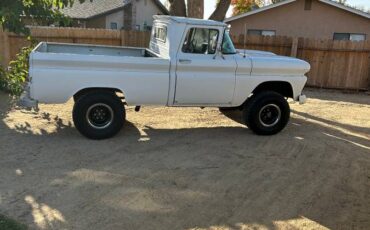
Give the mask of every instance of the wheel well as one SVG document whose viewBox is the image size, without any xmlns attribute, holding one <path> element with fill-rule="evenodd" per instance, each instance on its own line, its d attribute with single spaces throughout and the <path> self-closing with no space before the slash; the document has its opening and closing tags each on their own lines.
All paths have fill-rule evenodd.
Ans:
<svg viewBox="0 0 370 230">
<path fill-rule="evenodd" d="M 110 92 L 116 94 L 122 94 L 124 93 L 120 90 L 115 88 L 103 88 L 96 87 L 92 88 L 85 88 L 79 91 L 73 95 L 73 97 L 75 101 L 82 96 L 86 94 L 90 93 L 94 91 L 99 91 Z"/>
<path fill-rule="evenodd" d="M 293 98 L 293 90 L 291 84 L 287 82 L 281 81 L 272 81 L 268 82 L 265 82 L 259 85 L 254 89 L 252 93 L 254 94 L 258 93 L 262 91 L 273 91 L 278 93 L 284 96 L 284 97 L 288 97 Z"/>
</svg>

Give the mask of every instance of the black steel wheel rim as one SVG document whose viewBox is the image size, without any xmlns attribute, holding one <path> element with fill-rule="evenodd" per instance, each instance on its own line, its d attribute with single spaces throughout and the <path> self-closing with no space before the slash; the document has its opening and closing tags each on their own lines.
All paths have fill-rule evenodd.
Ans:
<svg viewBox="0 0 370 230">
<path fill-rule="evenodd" d="M 275 125 L 280 121 L 281 117 L 281 111 L 280 107 L 275 104 L 267 104 L 260 109 L 259 116 L 259 120 L 262 125 L 266 127 L 271 127 Z"/>
<path fill-rule="evenodd" d="M 114 114 L 112 109 L 109 105 L 102 103 L 96 103 L 88 108 L 86 115 L 86 118 L 90 126 L 97 129 L 103 129 L 109 126 L 113 122 Z"/>
</svg>

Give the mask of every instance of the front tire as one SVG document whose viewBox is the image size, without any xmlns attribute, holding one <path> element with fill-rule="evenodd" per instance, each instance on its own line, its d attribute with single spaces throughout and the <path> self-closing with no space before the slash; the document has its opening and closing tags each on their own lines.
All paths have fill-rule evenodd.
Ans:
<svg viewBox="0 0 370 230">
<path fill-rule="evenodd" d="M 243 118 L 246 125 L 255 133 L 259 135 L 273 135 L 280 132 L 283 128 L 284 129 L 288 122 L 290 117 L 290 109 L 289 105 L 287 101 L 281 94 L 271 91 L 263 91 L 252 96 L 246 103 L 243 110 Z"/>
<path fill-rule="evenodd" d="M 121 100 L 113 92 L 105 91 L 94 91 L 96 92 L 91 92 L 79 97 L 74 106 L 73 111 L 73 119 L 75 126 L 80 133 L 88 138 L 97 140 L 106 139 L 115 136 L 121 129 L 124 123 L 125 119 L 125 109 L 123 104 Z"/>
</svg>

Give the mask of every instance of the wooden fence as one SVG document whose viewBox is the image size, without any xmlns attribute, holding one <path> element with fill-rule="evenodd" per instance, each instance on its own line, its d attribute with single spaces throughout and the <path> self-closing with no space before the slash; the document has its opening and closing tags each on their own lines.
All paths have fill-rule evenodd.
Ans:
<svg viewBox="0 0 370 230">
<path fill-rule="evenodd" d="M 31 32 L 32 38 L 38 41 L 58 42 L 67 43 L 74 43 L 97 44 L 101 45 L 124 46 L 143 47 L 147 47 L 150 39 L 150 32 L 116 30 L 96 29 L 70 28 L 40 27 L 31 27 Z M 1 65 L 5 66 L 14 58 L 21 48 L 29 44 L 29 42 L 25 37 L 11 33 L 4 32 L 0 30 L 0 51 Z"/>
<path fill-rule="evenodd" d="M 277 36 L 260 36 L 248 35 L 244 38 L 242 34 L 241 36 L 232 38 L 237 42 L 237 48 L 242 48 L 269 51 L 282 55 L 296 57 L 308 61 L 311 65 L 311 70 L 308 74 L 308 86 L 324 88 L 359 90 L 370 90 L 370 41 L 353 42 L 346 41 L 321 40 L 302 38 L 297 38 Z"/>
<path fill-rule="evenodd" d="M 259 36 L 249 35 L 245 36 L 233 37 L 233 39 L 236 43 L 236 47 L 241 49 L 243 48 L 270 51 L 280 55 L 291 56 L 299 58 L 308 61 L 311 65 L 311 70 L 308 74 L 308 85 L 314 87 L 359 90 L 370 90 L 370 41 L 358 42 L 343 41 L 321 40 L 275 36 Z M 46 41 L 72 43 L 100 44 L 122 46 L 147 47 L 150 37 L 150 32 L 107 30 L 101 29 L 64 28 L 42 27 L 33 27 L 31 30 L 32 37 L 38 41 Z M 0 31 L 0 57 L 2 66 L 6 66 L 15 56 L 19 51 L 21 47 L 26 46 L 29 42 L 22 36 Z"/>
</svg>

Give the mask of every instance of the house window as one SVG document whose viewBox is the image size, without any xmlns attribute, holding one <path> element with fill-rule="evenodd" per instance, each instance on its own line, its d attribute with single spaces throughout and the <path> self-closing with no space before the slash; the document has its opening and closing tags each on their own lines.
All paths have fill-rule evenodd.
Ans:
<svg viewBox="0 0 370 230">
<path fill-rule="evenodd" d="M 366 35 L 364 34 L 347 33 L 346 33 L 334 33 L 333 40 L 339 40 L 356 41 L 362 41 L 366 40 Z"/>
<path fill-rule="evenodd" d="M 366 35 L 364 34 L 351 34 L 350 36 L 350 40 L 353 41 L 362 41 L 366 40 Z"/>
<path fill-rule="evenodd" d="M 305 0 L 305 3 L 304 10 L 311 10 L 312 6 L 312 0 Z"/>
<path fill-rule="evenodd" d="M 276 31 L 272 30 L 263 30 L 249 29 L 247 33 L 249 35 L 257 35 L 270 36 L 274 36 L 276 35 Z"/>
<path fill-rule="evenodd" d="M 152 32 L 152 38 L 153 38 L 162 42 L 166 42 L 167 32 L 167 27 L 153 27 Z"/>
<path fill-rule="evenodd" d="M 216 50 L 219 32 L 219 31 L 215 29 L 197 28 L 191 28 L 188 32 L 185 39 L 182 49 L 182 52 L 186 53 L 201 54 L 215 54 Z"/>
<path fill-rule="evenodd" d="M 117 30 L 118 28 L 118 26 L 116 22 L 111 22 L 110 25 L 110 29 Z"/>
</svg>

